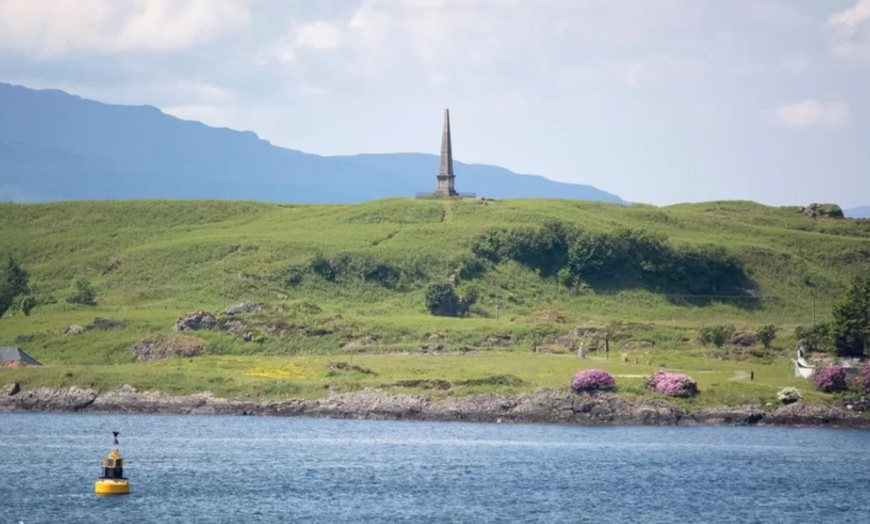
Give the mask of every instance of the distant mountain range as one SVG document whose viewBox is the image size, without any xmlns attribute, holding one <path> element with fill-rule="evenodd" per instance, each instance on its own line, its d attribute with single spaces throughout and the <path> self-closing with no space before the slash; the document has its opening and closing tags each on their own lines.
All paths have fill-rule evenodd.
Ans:
<svg viewBox="0 0 870 524">
<path fill-rule="evenodd" d="M 208 198 L 307 203 L 342 203 L 401 196 L 434 190 L 439 159 L 437 155 L 412 153 L 324 157 L 272 145 L 253 133 L 213 127 L 164 114 L 154 107 L 111 105 L 85 99 L 57 90 L 36 90 L 0 83 L 0 200 L 24 202 L 89 199 Z M 563 198 L 625 203 L 620 197 L 586 185 L 557 182 L 535 175 L 521 175 L 497 166 L 455 163 L 456 185 L 459 191 L 495 198 Z"/>
<path fill-rule="evenodd" d="M 863 207 L 858 207 L 844 210 L 845 216 L 849 218 L 870 218 L 870 206 L 861 206 Z"/>
</svg>

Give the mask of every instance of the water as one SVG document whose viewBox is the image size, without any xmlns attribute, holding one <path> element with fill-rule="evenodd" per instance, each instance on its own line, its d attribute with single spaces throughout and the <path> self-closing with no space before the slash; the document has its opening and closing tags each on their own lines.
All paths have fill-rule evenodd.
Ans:
<svg viewBox="0 0 870 524">
<path fill-rule="evenodd" d="M 59 522 L 611 522 L 627 523 L 690 522 L 866 522 L 870 513 L 870 432 L 820 429 L 599 427 L 362 421 L 284 418 L 148 415 L 44 414 L 0 414 L 0 524 Z M 111 430 L 119 430 L 133 494 L 122 497 L 96 497 L 92 486 L 111 443 Z"/>
</svg>

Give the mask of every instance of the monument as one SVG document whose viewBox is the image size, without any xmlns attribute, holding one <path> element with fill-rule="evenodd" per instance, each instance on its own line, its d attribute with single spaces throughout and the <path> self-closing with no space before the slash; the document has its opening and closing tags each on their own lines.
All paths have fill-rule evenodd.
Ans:
<svg viewBox="0 0 870 524">
<path fill-rule="evenodd" d="M 457 196 L 458 194 L 455 189 L 454 184 L 455 177 L 453 169 L 452 149 L 449 114 L 449 109 L 445 109 L 440 157 L 440 165 L 437 177 L 436 196 Z"/>
</svg>

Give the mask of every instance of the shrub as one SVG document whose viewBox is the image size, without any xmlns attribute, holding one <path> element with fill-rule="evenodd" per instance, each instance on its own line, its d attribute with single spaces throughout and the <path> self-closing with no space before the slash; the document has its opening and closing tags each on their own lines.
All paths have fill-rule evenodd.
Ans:
<svg viewBox="0 0 870 524">
<path fill-rule="evenodd" d="M 870 362 L 863 364 L 860 370 L 858 375 L 855 380 L 855 386 L 863 393 L 870 393 Z"/>
<path fill-rule="evenodd" d="M 93 289 L 90 282 L 86 279 L 82 278 L 75 281 L 73 294 L 67 298 L 67 302 L 75 304 L 96 305 L 97 294 Z"/>
<path fill-rule="evenodd" d="M 798 389 L 793 387 L 787 387 L 780 390 L 777 394 L 777 399 L 782 403 L 788 405 L 803 400 L 802 395 Z"/>
<path fill-rule="evenodd" d="M 844 368 L 838 365 L 834 365 L 821 369 L 814 377 L 814 383 L 817 390 L 827 393 L 843 391 L 847 389 L 846 373 Z"/>
<path fill-rule="evenodd" d="M 460 301 L 451 285 L 444 283 L 436 283 L 429 286 L 426 293 L 426 307 L 431 314 L 438 316 L 457 316 L 460 311 Z"/>
<path fill-rule="evenodd" d="M 30 313 L 35 306 L 36 306 L 37 302 L 36 298 L 32 295 L 27 295 L 22 298 L 20 303 L 20 307 L 25 316 L 29 316 Z"/>
<path fill-rule="evenodd" d="M 698 394 L 698 390 L 697 383 L 688 375 L 677 373 L 670 373 L 663 371 L 658 371 L 649 378 L 646 385 L 647 388 L 658 393 L 678 397 L 692 397 Z"/>
<path fill-rule="evenodd" d="M 702 329 L 699 334 L 699 341 L 704 345 L 713 344 L 715 347 L 720 348 L 731 339 L 735 331 L 734 326 L 728 325 L 719 325 L 717 326 L 710 326 Z"/>
<path fill-rule="evenodd" d="M 762 325 L 758 330 L 757 333 L 758 338 L 764 347 L 766 349 L 770 349 L 771 343 L 775 339 L 777 331 L 777 327 L 771 324 Z"/>
<path fill-rule="evenodd" d="M 613 376 L 605 371 L 598 369 L 587 369 L 579 371 L 575 374 L 571 382 L 571 388 L 576 392 L 604 390 L 612 390 L 616 384 Z"/>
<path fill-rule="evenodd" d="M 805 326 L 796 326 L 794 330 L 794 335 L 800 345 L 806 345 L 815 350 L 822 350 L 830 342 L 830 330 L 828 324 L 818 324 L 809 327 Z"/>
</svg>

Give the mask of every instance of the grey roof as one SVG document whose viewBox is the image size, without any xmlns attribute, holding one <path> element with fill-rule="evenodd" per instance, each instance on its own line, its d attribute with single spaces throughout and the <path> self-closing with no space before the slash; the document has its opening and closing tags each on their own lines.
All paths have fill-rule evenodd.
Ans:
<svg viewBox="0 0 870 524">
<path fill-rule="evenodd" d="M 0 366 L 9 362 L 15 362 L 20 361 L 28 365 L 33 365 L 38 366 L 42 364 L 27 354 L 19 348 L 0 348 Z"/>
</svg>

